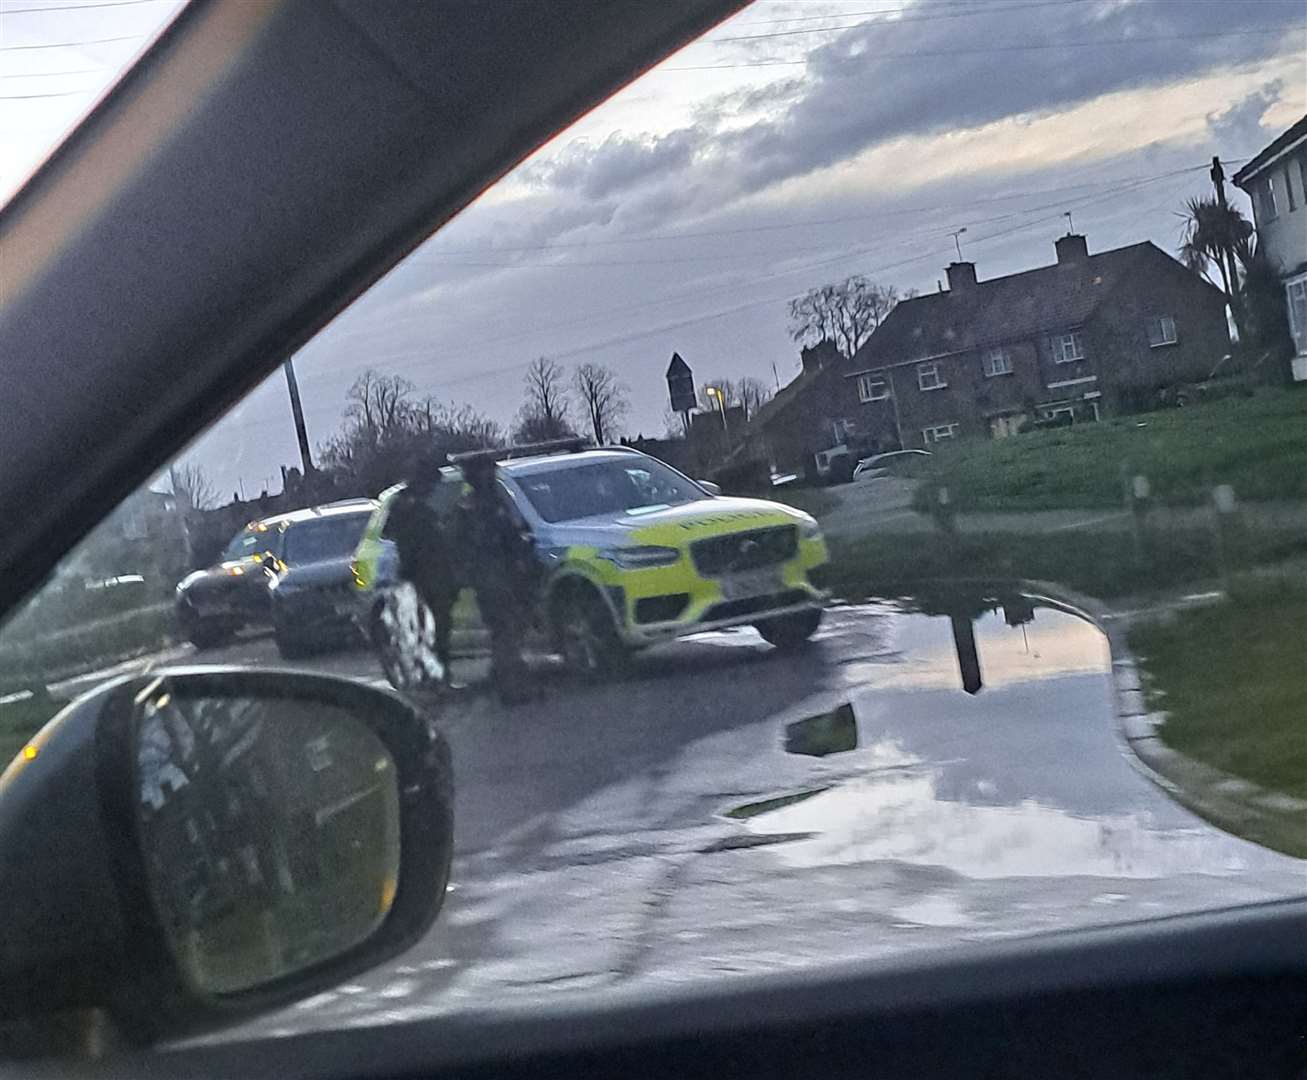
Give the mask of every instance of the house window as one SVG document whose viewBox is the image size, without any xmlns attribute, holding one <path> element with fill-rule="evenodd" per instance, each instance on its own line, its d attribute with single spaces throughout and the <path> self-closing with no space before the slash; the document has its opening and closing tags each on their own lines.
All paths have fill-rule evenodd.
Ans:
<svg viewBox="0 0 1307 1080">
<path fill-rule="evenodd" d="M 923 391 L 942 389 L 948 386 L 941 370 L 941 365 L 937 362 L 930 362 L 917 365 L 916 371 L 919 389 Z"/>
<path fill-rule="evenodd" d="M 1284 171 L 1284 185 L 1286 194 L 1287 208 L 1290 213 L 1296 210 L 1296 204 L 1289 166 L 1286 164 Z M 1307 199 L 1307 193 L 1303 196 Z"/>
<path fill-rule="evenodd" d="M 1011 354 L 1006 348 L 997 347 L 987 350 L 982 357 L 982 369 L 985 377 L 994 377 L 1013 373 L 1013 364 Z"/>
<path fill-rule="evenodd" d="M 1054 336 L 1050 339 L 1053 357 L 1056 363 L 1067 363 L 1084 359 L 1085 355 L 1082 333 L 1075 331 Z"/>
<path fill-rule="evenodd" d="M 858 376 L 857 385 L 860 402 L 872 402 L 884 400 L 890 396 L 888 384 L 885 379 L 868 375 Z"/>
<path fill-rule="evenodd" d="M 1285 283 L 1289 318 L 1291 332 L 1299 355 L 1307 355 L 1307 275 Z"/>
<path fill-rule="evenodd" d="M 1264 223 L 1275 219 L 1278 215 L 1277 203 L 1272 176 L 1268 175 L 1257 188 L 1257 209 L 1260 222 Z"/>
<path fill-rule="evenodd" d="M 1174 318 L 1170 316 L 1157 316 L 1149 319 L 1148 324 L 1148 334 L 1150 347 L 1154 348 L 1177 343 L 1178 340 Z"/>
<path fill-rule="evenodd" d="M 923 427 L 923 440 L 927 445 L 956 437 L 959 425 L 957 422 Z"/>
</svg>

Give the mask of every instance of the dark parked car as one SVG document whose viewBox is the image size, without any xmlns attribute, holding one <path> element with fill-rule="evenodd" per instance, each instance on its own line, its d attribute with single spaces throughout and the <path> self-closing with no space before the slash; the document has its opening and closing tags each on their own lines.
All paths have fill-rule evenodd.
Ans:
<svg viewBox="0 0 1307 1080">
<path fill-rule="evenodd" d="M 233 537 L 217 565 L 191 573 L 177 587 L 177 619 L 188 639 L 201 648 L 220 644 L 242 627 L 273 627 L 280 654 L 289 657 L 303 654 L 315 646 L 343 638 L 353 632 L 350 585 L 350 561 L 375 503 L 362 498 L 311 508 L 252 522 Z"/>
</svg>

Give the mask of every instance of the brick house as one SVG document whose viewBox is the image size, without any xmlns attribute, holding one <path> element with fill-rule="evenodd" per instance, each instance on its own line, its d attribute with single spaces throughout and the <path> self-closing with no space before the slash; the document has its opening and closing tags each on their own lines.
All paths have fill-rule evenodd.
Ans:
<svg viewBox="0 0 1307 1080">
<path fill-rule="evenodd" d="M 980 282 L 972 262 L 950 264 L 947 290 L 902 301 L 839 373 L 844 386 L 839 414 L 857 442 L 873 448 L 918 447 L 949 438 L 1010 435 L 1037 420 L 1088 421 L 1151 402 L 1160 388 L 1209 378 L 1230 350 L 1224 296 L 1219 290 L 1148 241 L 1091 255 L 1083 235 L 1071 234 L 1056 240 L 1056 264 Z"/>
<path fill-rule="evenodd" d="M 1307 117 L 1306 115 L 1264 148 L 1234 175 L 1233 182 L 1250 196 L 1260 245 L 1277 269 L 1285 291 L 1290 333 L 1295 347 L 1291 373 L 1295 381 L 1307 381 Z"/>
<path fill-rule="evenodd" d="M 800 473 L 810 478 L 814 477 L 815 454 L 842 441 L 847 389 L 842 378 L 848 362 L 831 341 L 824 340 L 801 351 L 801 373 L 762 405 L 749 421 L 745 438 L 735 449 L 735 456 L 767 461 L 775 469 Z"/>
</svg>

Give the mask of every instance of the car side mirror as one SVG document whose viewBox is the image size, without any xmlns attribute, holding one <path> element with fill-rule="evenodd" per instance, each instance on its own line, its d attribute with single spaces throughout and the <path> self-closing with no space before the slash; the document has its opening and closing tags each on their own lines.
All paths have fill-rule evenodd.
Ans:
<svg viewBox="0 0 1307 1080">
<path fill-rule="evenodd" d="M 713 496 L 720 496 L 722 492 L 721 486 L 714 482 L 707 480 L 701 479 L 697 481 L 700 487 L 704 489 L 709 494 Z"/>
<path fill-rule="evenodd" d="M 452 779 L 448 746 L 428 719 L 401 697 L 348 680 L 313 674 L 231 668 L 184 668 L 126 677 L 77 700 L 52 719 L 0 775 L 0 874 L 7 916 L 0 923 L 0 1015 L 7 1022 L 101 1009 L 128 1043 L 145 1044 L 231 1023 L 319 992 L 383 961 L 418 940 L 435 918 L 447 889 L 453 843 Z"/>
</svg>

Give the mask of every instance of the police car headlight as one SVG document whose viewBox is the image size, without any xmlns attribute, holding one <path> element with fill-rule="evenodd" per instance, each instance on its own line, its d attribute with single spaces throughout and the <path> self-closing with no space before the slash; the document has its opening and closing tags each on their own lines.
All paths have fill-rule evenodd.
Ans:
<svg viewBox="0 0 1307 1080">
<path fill-rule="evenodd" d="M 618 567 L 626 570 L 672 565 L 680 559 L 681 553 L 677 548 L 658 546 L 632 546 L 628 547 L 605 549 L 599 552 L 599 557 L 606 559 Z"/>
<path fill-rule="evenodd" d="M 820 526 L 816 520 L 810 519 L 800 522 L 800 534 L 803 539 L 813 540 L 822 538 L 822 532 Z"/>
</svg>

